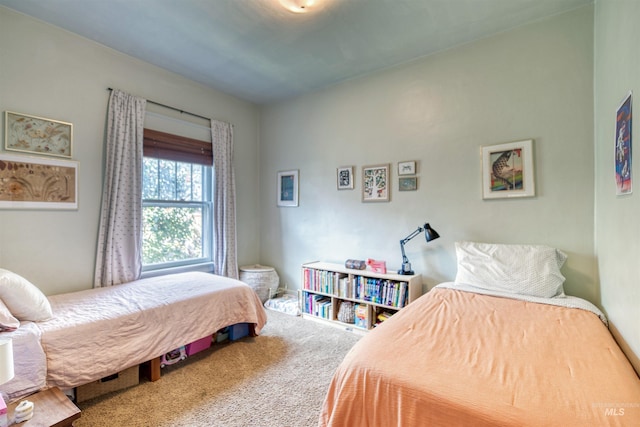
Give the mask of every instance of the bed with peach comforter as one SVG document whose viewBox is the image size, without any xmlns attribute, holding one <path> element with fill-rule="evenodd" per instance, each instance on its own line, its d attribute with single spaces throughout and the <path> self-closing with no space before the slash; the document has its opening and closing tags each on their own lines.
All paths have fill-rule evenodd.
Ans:
<svg viewBox="0 0 640 427">
<path fill-rule="evenodd" d="M 599 316 L 592 311 L 437 287 L 402 310 L 359 341 L 346 357 L 335 373 L 323 405 L 319 426 L 367 425 L 373 426 L 571 426 L 640 425 L 640 380 Z"/>
</svg>

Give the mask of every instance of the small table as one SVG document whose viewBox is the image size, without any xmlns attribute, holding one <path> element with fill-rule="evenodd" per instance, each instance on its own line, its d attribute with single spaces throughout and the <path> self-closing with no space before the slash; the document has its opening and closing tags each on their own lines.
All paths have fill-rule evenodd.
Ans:
<svg viewBox="0 0 640 427">
<path fill-rule="evenodd" d="M 13 403 L 8 406 L 8 411 L 10 426 L 23 426 L 25 423 L 13 424 L 15 407 L 22 401 L 28 400 L 34 403 L 34 412 L 33 416 L 26 424 L 29 427 L 69 427 L 73 426 L 73 422 L 81 416 L 81 411 L 59 388 L 54 387 L 23 398 Z"/>
</svg>

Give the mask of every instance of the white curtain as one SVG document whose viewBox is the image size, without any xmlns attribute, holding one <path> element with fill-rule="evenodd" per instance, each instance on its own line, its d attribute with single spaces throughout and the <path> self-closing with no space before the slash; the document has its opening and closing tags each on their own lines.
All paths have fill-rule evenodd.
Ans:
<svg viewBox="0 0 640 427">
<path fill-rule="evenodd" d="M 108 108 L 104 186 L 103 191 L 94 283 L 94 287 L 110 286 L 135 280 L 140 277 L 142 266 L 142 220 L 143 126 L 146 103 L 145 99 L 135 97 L 118 90 L 112 90 Z"/>
<path fill-rule="evenodd" d="M 215 120 L 211 120 L 212 143 L 214 163 L 214 180 L 213 199 L 214 207 L 213 222 L 214 238 L 213 247 L 213 259 L 215 266 L 215 274 L 238 279 L 238 273 L 236 239 L 235 183 L 233 163 L 233 127 L 228 123 Z"/>
</svg>

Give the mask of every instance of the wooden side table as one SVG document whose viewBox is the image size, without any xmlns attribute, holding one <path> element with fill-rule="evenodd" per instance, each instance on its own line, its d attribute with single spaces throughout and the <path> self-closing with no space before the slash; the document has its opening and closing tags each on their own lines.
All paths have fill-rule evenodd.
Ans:
<svg viewBox="0 0 640 427">
<path fill-rule="evenodd" d="M 31 395 L 9 405 L 8 412 L 10 426 L 20 426 L 25 425 L 29 427 L 69 427 L 73 426 L 73 422 L 81 416 L 81 411 L 59 388 L 55 387 Z M 21 423 L 17 424 L 13 423 L 14 417 L 14 411 L 16 407 L 22 400 L 28 400 L 34 403 L 34 413 L 32 418 L 25 423 Z"/>
</svg>

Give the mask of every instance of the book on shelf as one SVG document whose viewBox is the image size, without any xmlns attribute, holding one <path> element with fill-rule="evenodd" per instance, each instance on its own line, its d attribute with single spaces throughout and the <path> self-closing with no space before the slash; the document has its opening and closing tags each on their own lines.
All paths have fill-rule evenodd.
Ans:
<svg viewBox="0 0 640 427">
<path fill-rule="evenodd" d="M 327 319 L 332 319 L 333 315 L 332 304 L 331 299 L 325 296 L 305 292 L 303 296 L 303 311 L 304 313 Z"/>
</svg>

